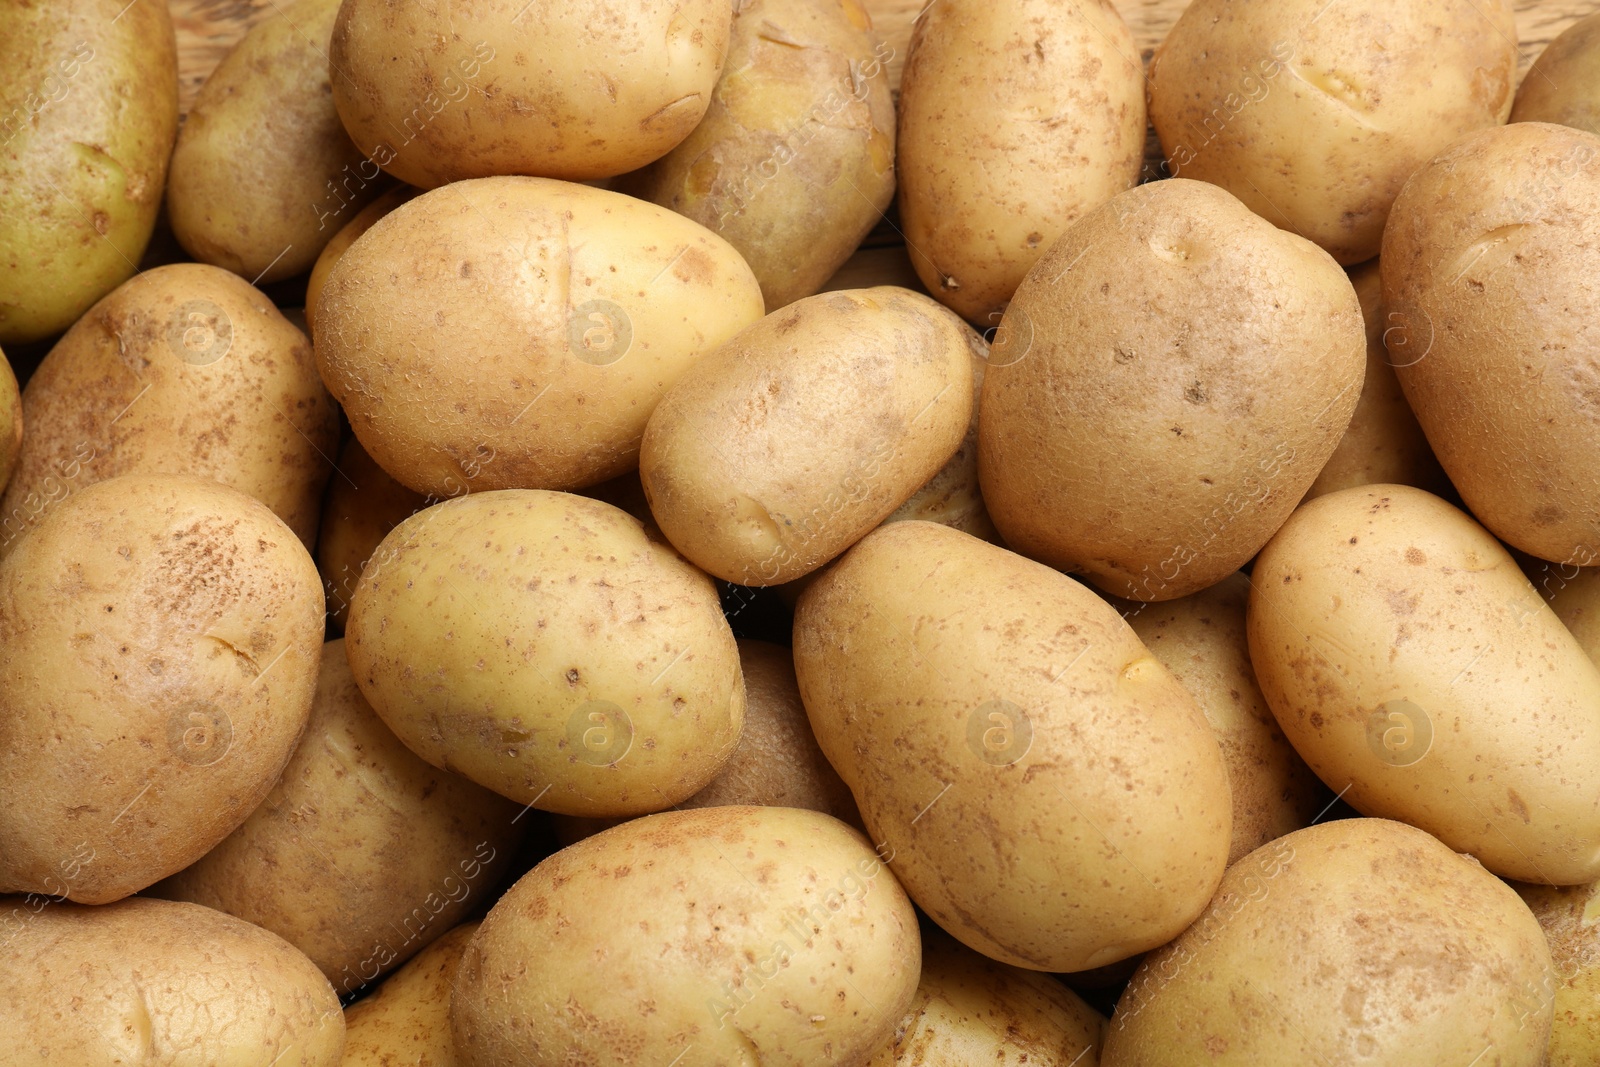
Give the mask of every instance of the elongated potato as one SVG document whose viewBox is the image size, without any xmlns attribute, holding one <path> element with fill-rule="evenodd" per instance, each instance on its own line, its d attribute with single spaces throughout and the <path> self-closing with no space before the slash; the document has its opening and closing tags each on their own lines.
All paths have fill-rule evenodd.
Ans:
<svg viewBox="0 0 1600 1067">
<path fill-rule="evenodd" d="M 341 633 L 347 621 L 349 607 L 364 567 L 388 533 L 403 520 L 427 506 L 427 499 L 397 483 L 368 456 L 354 437 L 341 450 L 322 511 L 315 556 L 325 589 L 330 625 Z"/>
<path fill-rule="evenodd" d="M 370 995 L 345 1010 L 346 1044 L 340 1067 L 457 1067 L 449 1011 L 452 990 L 464 950 L 480 925 L 476 921 L 458 926 L 426 948 Z"/>
</svg>

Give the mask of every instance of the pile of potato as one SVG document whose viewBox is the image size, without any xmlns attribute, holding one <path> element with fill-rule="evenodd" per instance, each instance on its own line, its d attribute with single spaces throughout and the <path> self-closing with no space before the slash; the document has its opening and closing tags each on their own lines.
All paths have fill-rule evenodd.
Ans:
<svg viewBox="0 0 1600 1067">
<path fill-rule="evenodd" d="M 423 0 L 300 0 L 271 9 L 218 66 L 180 123 L 177 38 L 164 0 L 17 0 L 0 7 L 0 338 L 20 370 L 0 391 L 0 1065 L 594 1065 L 1175 1067 L 1280 1064 L 1570 1066 L 1600 1063 L 1600 339 L 1600 14 L 1572 25 L 1521 80 L 1511 0 L 1192 0 L 1148 65 L 1108 0 L 933 0 L 898 46 L 881 38 L 859 0 Z M 861 245 L 894 204 L 906 251 Z"/>
</svg>

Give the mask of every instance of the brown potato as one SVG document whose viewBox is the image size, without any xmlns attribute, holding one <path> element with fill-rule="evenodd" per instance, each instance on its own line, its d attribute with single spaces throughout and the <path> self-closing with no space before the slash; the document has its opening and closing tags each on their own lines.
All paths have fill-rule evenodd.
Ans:
<svg viewBox="0 0 1600 1067">
<path fill-rule="evenodd" d="M 457 927 L 426 948 L 370 995 L 345 1010 L 346 1045 L 340 1067 L 457 1067 L 449 1016 L 451 993 L 464 950 L 480 925 L 473 921 Z"/>
<path fill-rule="evenodd" d="M 1551 988 L 1538 991 L 1553 1002 L 1554 1016 L 1546 1061 L 1540 1067 L 1590 1067 L 1600 1060 L 1600 934 L 1595 919 L 1600 910 L 1600 882 L 1568 887 L 1513 885 L 1541 925 L 1551 952 L 1554 974 Z"/>
<path fill-rule="evenodd" d="M 315 556 L 325 589 L 330 625 L 341 634 L 347 621 L 350 600 L 354 595 L 364 566 L 393 527 L 428 504 L 426 498 L 395 481 L 369 457 L 353 436 L 342 449 L 323 507 Z"/>
<path fill-rule="evenodd" d="M 1571 24 L 1546 47 L 1524 77 L 1516 96 L 1510 122 L 1549 122 L 1600 134 L 1600 11 Z"/>
<path fill-rule="evenodd" d="M 12 367 L 4 352 L 0 350 L 0 489 L 4 488 L 10 479 L 21 451 L 24 434 L 24 424 L 19 385 Z"/>
<path fill-rule="evenodd" d="M 1531 578 L 1556 614 L 1596 666 L 1600 666 L 1600 567 L 1589 566 L 1581 569 L 1572 564 L 1557 565 L 1546 563 Z M 1586 564 L 1600 564 L 1600 557 L 1589 557 L 1579 561 Z"/>
</svg>

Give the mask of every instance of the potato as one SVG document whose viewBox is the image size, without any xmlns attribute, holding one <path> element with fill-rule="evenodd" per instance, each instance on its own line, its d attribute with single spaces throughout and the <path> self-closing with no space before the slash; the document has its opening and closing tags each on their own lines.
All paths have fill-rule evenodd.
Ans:
<svg viewBox="0 0 1600 1067">
<path fill-rule="evenodd" d="M 618 0 L 492 0 L 472 5 L 394 5 L 387 0 L 344 0 L 334 29 L 328 63 L 335 73 L 332 97 L 347 130 L 366 156 L 407 183 L 429 189 L 463 179 L 518 173 L 577 180 L 620 175 L 661 157 L 691 133 L 707 110 L 728 46 L 731 10 L 726 0 L 682 0 L 671 5 L 641 5 Z"/>
<path fill-rule="evenodd" d="M 172 159 L 166 199 L 169 219 L 178 241 L 196 259 L 228 269 L 261 285 L 308 271 L 339 227 L 382 191 L 380 168 L 358 151 L 346 133 L 331 100 L 327 48 L 341 0 L 297 0 L 284 8 L 276 7 L 235 46 L 210 75 L 183 124 Z"/>
<path fill-rule="evenodd" d="M 50 3 L 7 4 L 0 13 L 0 69 L 7 73 L 0 94 L 0 344 L 40 341 L 64 330 L 99 299 L 134 274 L 154 230 L 178 123 L 176 41 L 166 4 L 102 0 L 54 0 Z"/>
<path fill-rule="evenodd" d="M 402 745 L 366 703 L 352 675 L 342 639 L 325 645 L 308 727 L 275 788 L 241 826 L 198 861 L 152 888 L 150 895 L 200 904 L 228 913 L 278 934 L 306 954 L 345 996 L 400 965 L 460 921 L 497 888 L 519 839 L 518 806 L 486 789 L 428 765 Z"/>
<path fill-rule="evenodd" d="M 1600 134 L 1600 11 L 1572 23 L 1548 45 L 1531 67 L 1518 90 L 1510 117 L 1511 122 L 1545 122 L 1563 125 Z"/>
<path fill-rule="evenodd" d="M 912 34 L 900 95 L 900 217 L 914 267 L 931 294 L 981 329 L 995 326 L 1025 275 L 1077 219 L 1137 183 L 1144 154 L 1146 123 L 1143 63 L 1125 22 L 1107 0 L 941 0 L 922 9 Z"/>
<path fill-rule="evenodd" d="M 474 921 L 457 927 L 425 949 L 371 994 L 345 1010 L 346 1043 L 341 1067 L 456 1067 L 449 1012 L 451 993 L 464 949 L 480 925 Z"/>
<path fill-rule="evenodd" d="M 342 633 L 347 620 L 349 604 L 365 565 L 388 533 L 400 522 L 428 505 L 425 498 L 397 483 L 370 458 L 353 437 L 341 451 L 322 512 L 315 555 L 325 592 L 330 625 Z"/>
<path fill-rule="evenodd" d="M 24 425 L 19 386 L 14 372 L 4 352 L 0 350 L 0 489 L 9 482 L 21 450 L 24 434 Z"/>
<path fill-rule="evenodd" d="M 470 494 L 429 508 L 397 525 L 364 568 L 349 615 L 346 650 L 360 689 L 386 724 L 419 756 L 526 805 L 572 815 L 619 816 L 666 808 L 694 794 L 712 779 L 738 742 L 746 705 L 736 647 L 710 580 L 643 532 L 641 523 L 614 507 L 582 497 L 534 489 Z"/>
<path fill-rule="evenodd" d="M 264 506 L 221 484 L 184 476 L 128 475 L 85 488 L 60 505 L 0 565 L 0 892 L 27 891 L 101 905 L 138 891 L 194 862 L 241 825 L 277 781 L 309 718 L 323 631 L 322 600 L 313 563 L 293 534 Z"/>
<path fill-rule="evenodd" d="M 402 205 L 359 237 L 332 268 L 315 307 L 316 352 L 324 379 L 368 453 L 399 482 L 420 493 L 447 497 L 467 478 L 478 488 L 581 488 L 618 476 L 635 466 L 646 422 L 657 401 L 701 357 L 763 314 L 758 284 L 738 254 L 720 237 L 668 210 L 603 190 L 543 179 L 510 177 L 458 183 Z"/>
<path fill-rule="evenodd" d="M 1537 584 L 1553 610 L 1592 661 L 1600 668 L 1600 569 L 1590 568 L 1581 570 L 1570 565 L 1563 565 L 1558 573 L 1542 575 Z M 1584 563 L 1600 563 L 1600 559 L 1589 557 Z"/>
<path fill-rule="evenodd" d="M 1174 602 L 1136 606 L 1123 616 L 1139 638 L 1196 700 L 1215 734 L 1227 766 L 1233 804 L 1232 832 L 1229 865 L 1268 842 L 1307 825 L 1325 802 L 1317 780 L 1285 738 L 1257 684 L 1247 648 L 1246 609 L 1252 582 L 1238 573 L 1204 591 Z"/>
<path fill-rule="evenodd" d="M 1142 186 L 1085 215 L 1051 249 L 1015 293 L 991 349 L 980 411 L 978 461 L 984 500 L 1001 537 L 1019 552 L 1061 569 L 1075 571 L 1116 596 L 1150 602 L 1182 597 L 1216 583 L 1244 566 L 1288 516 L 1335 449 L 1357 402 L 1366 352 L 1360 306 L 1347 277 L 1326 254 L 1298 236 L 1275 229 L 1217 187 L 1176 178 Z"/>
<path fill-rule="evenodd" d="M 1504 123 L 1512 108 L 1517 66 L 1517 32 L 1511 0 L 1275 0 L 1251 3 L 1199 0 L 1189 4 L 1156 52 L 1150 68 L 1150 116 L 1173 175 L 1215 183 L 1230 191 L 1259 215 L 1320 245 L 1342 264 L 1358 264 L 1377 254 L 1391 207 L 1409 175 L 1463 134 Z"/>
<path fill-rule="evenodd" d="M 398 207 L 419 195 L 421 191 L 407 185 L 401 185 L 390 189 L 362 208 L 345 223 L 323 246 L 309 274 L 305 300 L 305 314 L 308 324 L 315 321 L 315 311 L 328 274 L 349 247 L 375 223 Z"/>
<path fill-rule="evenodd" d="M 24 917 L 0 958 L 0 1017 L 7 1019 L 8 1064 L 158 1064 L 184 1067 L 338 1067 L 346 1040 L 339 1003 L 325 979 L 301 953 L 274 935 L 235 918 L 192 904 L 135 898 L 96 908 L 39 900 L 4 909 L 14 916 L 29 904 L 38 909 Z"/>
<path fill-rule="evenodd" d="M 896 1022 L 912 1003 L 921 964 L 916 913 L 887 866 L 858 833 L 824 814 L 785 808 L 721 807 L 640 818 L 567 848 L 538 865 L 499 900 L 466 950 L 455 983 L 451 1015 L 458 1061 L 465 1067 L 512 1067 L 560 1063 L 672 1063 L 685 1067 L 751 1063 L 780 1067 L 825 1063 L 862 1064 L 892 1037 Z"/>
<path fill-rule="evenodd" d="M 1442 466 L 1474 515 L 1497 537 L 1530 554 L 1555 562 L 1576 562 L 1600 548 L 1600 439 L 1593 427 L 1600 410 L 1600 358 L 1588 332 L 1600 308 L 1600 288 L 1593 273 L 1593 233 L 1600 188 L 1600 136 L 1546 123 L 1520 123 L 1466 137 L 1412 176 L 1394 206 L 1382 256 L 1383 300 L 1404 330 L 1389 337 L 1399 381 Z"/>
<path fill-rule="evenodd" d="M 916 999 L 896 1030 L 894 1041 L 870 1060 L 869 1067 L 891 1067 L 896 1064 L 919 1067 L 964 1067 L 978 1063 L 1009 1067 L 1096 1067 L 1105 1019 L 1072 992 L 1051 977 L 1006 966 L 986 959 L 938 933 L 923 938 L 923 966 Z"/>
<path fill-rule="evenodd" d="M 966 434 L 956 451 L 939 471 L 903 504 L 888 516 L 883 522 L 923 520 L 949 526 L 988 541 L 998 542 L 998 534 L 986 510 L 981 493 L 977 458 L 979 401 L 987 363 L 988 345 L 979 338 L 969 338 L 974 349 L 972 362 L 974 403 Z"/>
<path fill-rule="evenodd" d="M 207 265 L 181 264 L 151 269 L 128 281 L 94 307 L 53 347 L 23 390 L 22 407 L 28 431 L 6 494 L 0 501 L 0 556 L 14 551 L 24 535 L 76 492 L 107 478 L 134 473 L 179 473 L 214 479 L 258 499 L 275 511 L 307 546 L 314 544 L 321 496 L 337 439 L 337 413 L 318 377 L 309 344 L 262 293 L 232 273 Z"/>
<path fill-rule="evenodd" d="M 1553 1001 L 1553 1019 L 1546 1067 L 1588 1067 L 1600 1060 L 1600 939 L 1596 930 L 1596 917 L 1600 912 L 1596 882 L 1581 886 L 1561 887 L 1522 885 L 1514 887 L 1542 926 L 1552 957 L 1554 978 L 1546 997 Z"/>
<path fill-rule="evenodd" d="M 893 856 L 895 873 L 924 912 L 969 947 L 1002 962 L 1032 970 L 1073 971 L 1102 966 L 1171 940 L 1201 912 L 1221 877 L 1229 846 L 1231 815 L 1225 762 L 1198 706 L 1109 605 L 1066 575 L 944 526 L 913 521 L 889 524 L 871 533 L 802 595 L 795 620 L 794 655 L 800 691 L 821 748 L 855 795 L 870 835 Z"/>
<path fill-rule="evenodd" d="M 859 247 L 821 287 L 819 292 L 826 292 L 891 285 L 922 293 L 926 291 L 911 262 L 908 250 L 903 246 Z"/>
<path fill-rule="evenodd" d="M 1600 673 L 1499 544 L 1466 515 L 1422 490 L 1394 485 L 1354 488 L 1319 498 L 1296 512 L 1254 564 L 1248 619 L 1250 654 L 1262 690 L 1290 742 L 1319 776 L 1359 812 L 1416 824 L 1505 878 L 1569 885 L 1600 878 L 1600 797 L 1592 786 L 1600 767 Z"/>
<path fill-rule="evenodd" d="M 774 313 L 747 329 L 686 373 L 661 402 L 647 427 L 640 453 L 640 475 L 655 518 L 670 542 L 698 566 L 724 580 L 747 586 L 777 585 L 808 574 L 834 558 L 901 506 L 952 457 L 971 419 L 973 396 L 971 361 L 982 344 L 972 331 L 928 297 L 891 287 L 815 295 Z"/>
<path fill-rule="evenodd" d="M 662 158 L 613 187 L 683 214 L 722 236 L 742 254 L 760 282 L 766 307 L 772 311 L 818 291 L 881 219 L 895 194 L 895 114 L 884 65 L 893 53 L 872 31 L 871 19 L 857 0 L 743 0 L 736 4 L 727 61 L 705 115 L 690 135 Z"/>
<path fill-rule="evenodd" d="M 1179 938 L 1148 956 L 1119 1001 L 1107 1032 L 1100 1067 L 1229 1067 L 1268 1064 L 1488 1065 L 1530 1067 L 1540 1064 L 1550 1029 L 1550 954 L 1532 916 L 1510 888 L 1418 829 L 1380 819 L 1351 819 L 1310 826 L 1262 847 L 1231 867 L 1206 914 Z"/>
</svg>

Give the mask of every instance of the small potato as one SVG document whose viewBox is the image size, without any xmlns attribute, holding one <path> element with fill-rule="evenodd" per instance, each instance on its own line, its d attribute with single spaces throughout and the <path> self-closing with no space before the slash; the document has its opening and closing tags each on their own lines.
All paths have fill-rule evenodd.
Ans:
<svg viewBox="0 0 1600 1067">
<path fill-rule="evenodd" d="M 1558 573 L 1542 575 L 1534 580 L 1556 614 L 1596 666 L 1600 668 L 1600 567 L 1580 570 L 1567 564 Z M 1584 563 L 1600 563 L 1600 559 L 1589 558 Z"/>
<path fill-rule="evenodd" d="M 322 248 L 310 272 L 307 282 L 304 314 L 308 324 L 315 322 L 316 307 L 329 272 L 353 243 L 380 219 L 417 196 L 422 191 L 410 186 L 402 185 L 390 189 L 363 207 L 330 238 Z"/>
<path fill-rule="evenodd" d="M 665 397 L 650 420 L 640 452 L 640 474 L 655 518 L 668 539 L 695 564 L 726 581 L 749 586 L 777 585 L 800 577 L 826 564 L 894 512 L 950 460 L 971 421 L 973 398 L 972 358 L 982 343 L 969 328 L 929 298 L 890 286 L 807 297 L 749 327 L 689 371 Z"/>
<path fill-rule="evenodd" d="M 561 1063 L 670 1064 L 691 1067 L 737 1064 L 801 1067 L 824 1063 L 864 1065 L 890 1038 L 916 992 L 921 959 L 916 913 L 889 867 L 858 833 L 824 814 L 785 808 L 722 807 L 648 815 L 557 852 L 519 880 L 491 910 L 467 949 L 456 978 L 451 1014 L 458 1061 L 465 1067 L 516 1067 Z"/>
<path fill-rule="evenodd" d="M 1519 885 L 1514 887 L 1542 926 L 1552 957 L 1554 976 L 1552 988 L 1538 991 L 1553 1002 L 1554 1016 L 1549 1043 L 1549 1055 L 1542 1067 L 1591 1067 L 1600 1061 L 1600 928 L 1595 921 L 1600 914 L 1600 882 L 1578 886 L 1562 887 Z"/>
<path fill-rule="evenodd" d="M 474 493 L 427 508 L 396 526 L 364 568 L 350 612 L 346 650 L 363 695 L 402 741 L 430 764 L 462 775 L 520 803 L 571 815 L 622 816 L 671 807 L 707 785 L 740 739 L 745 701 L 737 650 L 711 581 L 665 546 L 648 540 L 639 521 L 610 505 L 574 495 L 531 490 Z"/>
<path fill-rule="evenodd" d="M 364 452 L 358 440 L 351 438 L 342 450 L 323 506 L 315 555 L 326 596 L 330 624 L 341 634 L 347 621 L 349 602 L 353 597 L 364 566 L 394 526 L 427 506 L 427 499 L 397 483 Z"/>
<path fill-rule="evenodd" d="M 453 929 L 417 955 L 371 994 L 345 1010 L 346 1044 L 340 1067 L 457 1067 L 449 1014 L 451 994 L 464 950 L 480 925 L 473 921 Z"/>
<path fill-rule="evenodd" d="M 1542 122 L 1558 124 L 1600 134 L 1600 11 L 1572 23 L 1547 46 L 1526 74 L 1518 91 L 1510 117 L 1510 122 Z"/>
</svg>

